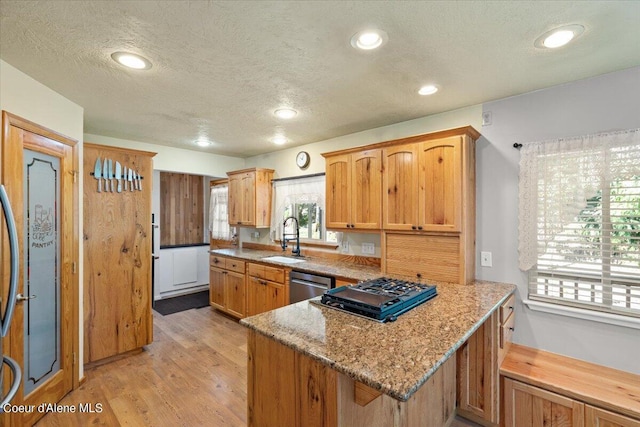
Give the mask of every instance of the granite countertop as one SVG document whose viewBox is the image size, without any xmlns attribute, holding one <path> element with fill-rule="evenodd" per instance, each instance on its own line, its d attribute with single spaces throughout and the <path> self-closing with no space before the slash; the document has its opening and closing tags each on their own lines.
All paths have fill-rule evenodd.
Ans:
<svg viewBox="0 0 640 427">
<path fill-rule="evenodd" d="M 213 255 L 220 255 L 239 259 L 245 261 L 252 261 L 270 264 L 275 266 L 291 268 L 292 270 L 323 274 L 338 277 L 360 281 L 376 278 L 382 276 L 380 266 L 360 265 L 352 262 L 332 260 L 332 259 L 316 257 L 302 257 L 306 262 L 291 264 L 268 260 L 262 258 L 282 255 L 282 253 L 268 250 L 234 248 L 232 249 L 217 249 L 208 251 Z"/>
<path fill-rule="evenodd" d="M 318 299 L 304 301 L 241 320 L 244 325 L 363 383 L 401 401 L 407 401 L 429 378 L 515 290 L 515 285 L 501 283 L 476 281 L 466 285 L 450 284 L 438 284 L 438 296 L 400 316 L 395 322 L 380 323 L 319 305 Z"/>
</svg>

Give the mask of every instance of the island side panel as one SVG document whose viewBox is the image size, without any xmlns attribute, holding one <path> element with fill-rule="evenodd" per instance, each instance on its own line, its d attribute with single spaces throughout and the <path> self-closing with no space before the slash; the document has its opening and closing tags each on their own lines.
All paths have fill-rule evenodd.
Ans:
<svg viewBox="0 0 640 427">
<path fill-rule="evenodd" d="M 253 427 L 296 426 L 296 380 L 294 367 L 295 361 L 295 354 L 293 350 L 249 329 L 248 340 L 248 376 L 247 380 L 248 426 Z"/>
<path fill-rule="evenodd" d="M 359 405 L 355 396 L 356 382 L 344 374 L 338 374 L 338 426 L 343 427 L 440 427 L 449 426 L 455 417 L 456 409 L 456 357 L 454 353 L 420 388 L 408 401 L 402 402 L 384 394 L 364 406 Z"/>
</svg>

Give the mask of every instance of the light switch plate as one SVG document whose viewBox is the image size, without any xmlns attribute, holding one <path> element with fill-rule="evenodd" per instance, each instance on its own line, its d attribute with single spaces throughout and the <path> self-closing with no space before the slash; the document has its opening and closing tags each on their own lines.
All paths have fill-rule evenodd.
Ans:
<svg viewBox="0 0 640 427">
<path fill-rule="evenodd" d="M 341 244 L 341 252 L 344 253 L 349 253 L 349 241 L 347 240 L 343 240 Z"/>
</svg>

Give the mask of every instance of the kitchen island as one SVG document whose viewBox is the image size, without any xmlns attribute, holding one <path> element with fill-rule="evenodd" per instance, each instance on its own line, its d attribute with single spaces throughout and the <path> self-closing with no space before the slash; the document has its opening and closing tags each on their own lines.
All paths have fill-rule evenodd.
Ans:
<svg viewBox="0 0 640 427">
<path fill-rule="evenodd" d="M 442 426 L 448 424 L 455 414 L 456 398 L 456 351 L 491 318 L 516 289 L 512 284 L 476 281 L 466 285 L 438 283 L 438 296 L 402 315 L 394 322 L 380 323 L 322 306 L 315 300 L 305 301 L 241 320 L 249 329 L 248 418 L 250 426 L 296 425 L 349 426 Z"/>
</svg>

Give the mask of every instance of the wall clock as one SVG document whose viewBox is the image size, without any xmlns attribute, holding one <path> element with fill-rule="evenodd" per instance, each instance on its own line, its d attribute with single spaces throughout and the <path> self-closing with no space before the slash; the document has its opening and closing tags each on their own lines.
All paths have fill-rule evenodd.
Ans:
<svg viewBox="0 0 640 427">
<path fill-rule="evenodd" d="M 299 168 L 305 168 L 309 165 L 310 159 L 310 158 L 309 154 L 305 151 L 301 151 L 297 154 L 296 159 L 296 163 Z"/>
</svg>

